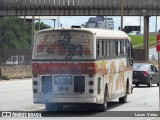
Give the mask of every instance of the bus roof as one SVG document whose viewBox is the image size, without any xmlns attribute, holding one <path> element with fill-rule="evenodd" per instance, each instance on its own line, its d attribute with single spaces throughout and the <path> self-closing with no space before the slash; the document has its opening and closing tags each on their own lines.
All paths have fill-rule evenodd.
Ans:
<svg viewBox="0 0 160 120">
<path fill-rule="evenodd" d="M 104 29 L 92 28 L 54 28 L 50 29 L 47 29 L 41 30 L 42 32 L 48 30 L 48 31 L 53 30 L 82 30 L 83 32 L 83 30 L 91 32 L 91 33 L 95 34 L 98 39 L 129 39 L 130 41 L 130 37 L 124 32 L 119 30 L 108 30 Z"/>
<path fill-rule="evenodd" d="M 130 39 L 128 35 L 124 32 L 119 30 L 108 30 L 104 29 L 90 28 L 80 28 L 82 29 L 90 31 L 94 33 L 95 35 L 96 33 L 96 37 L 100 39 L 107 38 L 112 39 L 116 38 L 121 39 Z"/>
</svg>

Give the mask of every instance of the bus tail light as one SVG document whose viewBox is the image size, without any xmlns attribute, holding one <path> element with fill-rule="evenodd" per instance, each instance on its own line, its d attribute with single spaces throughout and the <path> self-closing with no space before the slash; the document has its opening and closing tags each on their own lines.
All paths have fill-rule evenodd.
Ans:
<svg viewBox="0 0 160 120">
<path fill-rule="evenodd" d="M 93 81 L 89 81 L 89 85 L 91 86 L 95 83 Z"/>
<path fill-rule="evenodd" d="M 33 77 L 36 78 L 38 77 L 38 74 L 33 74 Z"/>
<path fill-rule="evenodd" d="M 38 85 L 38 82 L 37 81 L 33 81 L 33 85 L 36 85 L 34 86 Z"/>
<path fill-rule="evenodd" d="M 95 91 L 93 89 L 89 89 L 89 93 L 93 93 Z"/>
<path fill-rule="evenodd" d="M 91 78 L 95 75 L 93 73 L 89 73 L 89 77 Z"/>
<path fill-rule="evenodd" d="M 33 93 L 36 93 L 34 94 L 38 93 L 38 90 L 37 89 L 33 89 Z"/>
</svg>

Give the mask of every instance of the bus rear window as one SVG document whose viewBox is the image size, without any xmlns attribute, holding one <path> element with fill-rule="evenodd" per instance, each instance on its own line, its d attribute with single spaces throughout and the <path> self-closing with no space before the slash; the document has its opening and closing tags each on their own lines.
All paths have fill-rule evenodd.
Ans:
<svg viewBox="0 0 160 120">
<path fill-rule="evenodd" d="M 91 33 L 80 31 L 75 31 L 61 30 L 57 31 L 53 30 L 55 31 L 42 32 L 37 35 L 35 39 L 34 50 L 34 57 L 38 58 L 47 59 L 60 59 L 64 60 L 71 59 L 90 59 L 93 57 L 93 53 L 92 42 L 93 38 Z"/>
</svg>

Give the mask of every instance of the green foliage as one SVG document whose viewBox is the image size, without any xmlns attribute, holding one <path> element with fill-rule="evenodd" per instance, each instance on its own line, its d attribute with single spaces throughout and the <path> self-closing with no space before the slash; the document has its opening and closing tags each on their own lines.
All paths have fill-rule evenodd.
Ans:
<svg viewBox="0 0 160 120">
<path fill-rule="evenodd" d="M 43 23 L 45 22 L 40 22 L 40 30 L 50 28 L 52 27 L 46 24 Z M 35 30 L 38 31 L 39 29 L 39 22 L 36 22 L 35 25 Z"/>
<path fill-rule="evenodd" d="M 31 38 L 32 33 L 31 35 L 32 30 L 31 27 L 31 23 L 25 22 L 24 24 L 24 20 L 16 17 L 4 17 L 0 18 L 0 46 L 1 50 L 3 48 L 31 48 L 31 39 L 32 37 Z"/>
<path fill-rule="evenodd" d="M 133 46 L 136 45 L 144 44 L 143 43 L 143 36 L 130 35 L 129 37 L 133 40 L 131 41 Z M 155 42 L 156 40 L 156 36 L 149 36 L 149 42 Z"/>
<path fill-rule="evenodd" d="M 8 76 L 3 75 L 5 76 L 0 76 L 0 79 L 3 80 L 9 80 Z"/>
</svg>

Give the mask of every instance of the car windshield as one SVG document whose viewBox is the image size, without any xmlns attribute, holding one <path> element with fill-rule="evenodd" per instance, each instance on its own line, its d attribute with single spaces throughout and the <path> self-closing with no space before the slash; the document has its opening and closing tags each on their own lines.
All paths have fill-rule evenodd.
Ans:
<svg viewBox="0 0 160 120">
<path fill-rule="evenodd" d="M 148 71 L 149 67 L 149 65 L 145 64 L 133 64 L 133 70 L 137 71 L 136 70 L 144 71 Z"/>
<path fill-rule="evenodd" d="M 76 59 L 92 59 L 93 57 L 93 52 L 92 43 L 93 37 L 91 33 L 85 31 L 81 31 L 75 30 L 77 31 L 69 30 L 54 30 L 50 31 L 40 32 L 41 33 L 37 34 L 34 45 L 34 57 L 42 59 L 55 59 L 59 60 Z"/>
</svg>

